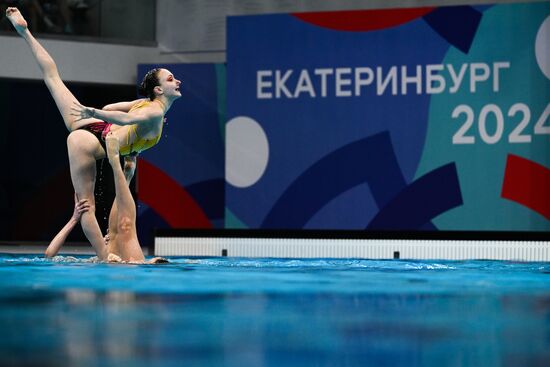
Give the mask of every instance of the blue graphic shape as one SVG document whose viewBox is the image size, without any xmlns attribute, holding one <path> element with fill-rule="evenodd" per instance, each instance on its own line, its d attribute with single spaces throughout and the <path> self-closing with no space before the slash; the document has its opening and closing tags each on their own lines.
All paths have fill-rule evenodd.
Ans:
<svg viewBox="0 0 550 367">
<path fill-rule="evenodd" d="M 424 225 L 440 214 L 446 211 L 463 204 L 459 181 L 455 163 L 450 163 L 429 172 L 406 187 L 382 209 L 368 225 L 366 229 L 401 230 L 409 230 L 428 229 Z"/>
<path fill-rule="evenodd" d="M 224 202 L 224 194 L 225 180 L 221 179 L 213 179 L 192 184 L 185 187 L 186 190 L 203 210 L 209 219 L 222 219 L 224 216 L 224 207 L 219 204 Z"/>
<path fill-rule="evenodd" d="M 471 46 L 481 20 L 482 14 L 477 10 L 470 6 L 458 6 L 454 7 L 446 7 L 436 9 L 422 18 L 442 37 L 462 52 L 467 54 Z"/>
<path fill-rule="evenodd" d="M 276 202 L 262 223 L 261 228 L 303 228 L 310 218 L 330 200 L 340 194 L 362 183 L 368 183 L 375 201 L 378 207 L 383 207 L 406 186 L 406 182 L 401 171 L 394 152 L 389 132 L 383 132 L 349 144 L 334 151 L 321 159 L 310 167 L 291 184 Z M 350 167 L 349 162 L 358 160 L 361 156 L 365 159 L 362 166 Z"/>
<path fill-rule="evenodd" d="M 364 229 L 367 224 L 372 220 L 379 210 L 378 206 L 375 201 L 367 183 L 363 183 L 344 192 L 333 198 L 328 202 L 318 211 L 314 215 L 306 224 L 302 229 L 310 229 L 314 230 L 328 228 L 336 228 L 340 230 L 357 230 Z M 350 208 L 358 208 L 355 210 L 350 210 Z"/>
</svg>

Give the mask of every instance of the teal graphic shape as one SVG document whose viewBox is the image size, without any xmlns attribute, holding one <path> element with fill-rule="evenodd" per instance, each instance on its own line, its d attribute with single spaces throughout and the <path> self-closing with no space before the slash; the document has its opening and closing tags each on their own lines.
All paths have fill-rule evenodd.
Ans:
<svg viewBox="0 0 550 367">
<path fill-rule="evenodd" d="M 493 91 L 493 79 L 477 84 L 475 93 L 470 92 L 469 83 L 464 83 L 455 94 L 447 92 L 431 96 L 428 127 L 423 154 L 416 174 L 417 178 L 434 168 L 450 162 L 456 163 L 464 205 L 447 212 L 434 219 L 434 223 L 440 230 L 500 230 L 541 231 L 550 230 L 550 221 L 537 213 L 516 203 L 501 198 L 501 194 L 506 158 L 509 153 L 518 155 L 550 168 L 550 135 L 534 135 L 534 126 L 550 101 L 550 82 L 538 66 L 535 54 L 535 40 L 541 24 L 550 14 L 550 3 L 497 5 L 485 11 L 473 44 L 467 55 L 451 47 L 442 64 L 452 64 L 457 71 L 462 64 L 481 62 L 491 65 L 495 62 L 510 62 L 510 68 L 500 71 L 500 88 L 498 92 Z M 481 109 L 488 104 L 496 104 L 502 112 L 504 120 L 503 137 L 494 144 L 488 144 L 482 140 L 478 129 Z M 508 116 L 509 107 L 517 103 L 523 103 L 529 107 L 531 114 L 530 122 L 522 133 L 531 135 L 531 143 L 509 143 L 508 137 L 521 120 L 522 115 Z M 453 145 L 452 138 L 467 118 L 463 115 L 452 119 L 453 109 L 462 104 L 469 105 L 474 112 L 474 123 L 465 135 L 475 137 L 475 144 Z M 486 120 L 486 129 L 489 135 L 494 135 L 496 124 L 494 116 L 490 113 Z"/>
</svg>

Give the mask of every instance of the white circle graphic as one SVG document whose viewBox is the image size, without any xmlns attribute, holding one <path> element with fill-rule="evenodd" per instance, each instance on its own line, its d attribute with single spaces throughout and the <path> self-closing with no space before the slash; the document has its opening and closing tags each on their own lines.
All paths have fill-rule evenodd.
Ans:
<svg viewBox="0 0 550 367">
<path fill-rule="evenodd" d="M 549 47 L 550 37 L 550 15 L 544 21 L 540 27 L 536 37 L 535 46 L 535 51 L 537 62 L 540 68 L 546 77 L 550 79 L 550 51 Z"/>
<path fill-rule="evenodd" d="M 259 123 L 249 117 L 243 116 L 232 118 L 226 125 L 226 158 L 225 162 L 226 176 L 226 181 L 236 187 L 243 188 L 251 186 L 257 182 L 263 175 L 267 166 L 269 155 L 269 147 L 266 135 Z"/>
</svg>

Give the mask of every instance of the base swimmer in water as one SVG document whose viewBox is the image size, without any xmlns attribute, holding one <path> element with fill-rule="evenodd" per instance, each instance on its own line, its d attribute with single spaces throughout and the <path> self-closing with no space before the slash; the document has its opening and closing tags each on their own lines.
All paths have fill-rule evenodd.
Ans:
<svg viewBox="0 0 550 367">
<path fill-rule="evenodd" d="M 155 145 L 160 139 L 165 115 L 175 100 L 181 97 L 179 81 L 166 69 L 154 69 L 148 72 L 140 86 L 140 93 L 148 98 L 111 104 L 99 109 L 84 106 L 79 102 L 62 81 L 54 60 L 33 36 L 27 27 L 27 23 L 17 8 L 9 7 L 6 11 L 6 15 L 18 33 L 27 43 L 42 72 L 43 79 L 55 102 L 69 132 L 67 143 L 72 183 L 78 200 L 87 200 L 87 210 L 81 213 L 81 223 L 84 233 L 96 252 L 100 260 L 107 259 L 108 253 L 95 214 L 95 204 L 94 191 L 96 175 L 96 160 L 106 158 L 105 137 L 110 132 L 120 143 L 120 154 L 125 155 L 136 154 Z"/>
<path fill-rule="evenodd" d="M 109 162 L 112 167 L 115 185 L 115 197 L 109 218 L 109 230 L 104 239 L 104 243 L 107 253 L 106 261 L 111 262 L 116 262 L 136 264 L 153 264 L 168 263 L 166 259 L 158 257 L 146 261 L 137 237 L 136 222 L 136 205 L 129 188 L 129 184 L 135 171 L 136 160 L 134 156 L 126 156 L 123 170 L 120 161 L 120 147 L 118 139 L 110 132 L 106 137 L 106 146 Z M 79 220 L 81 215 L 89 209 L 89 204 L 86 199 L 78 200 L 75 194 L 75 206 L 73 215 L 69 221 L 50 243 L 45 253 L 45 257 L 53 257 L 58 253 L 68 235 Z"/>
</svg>

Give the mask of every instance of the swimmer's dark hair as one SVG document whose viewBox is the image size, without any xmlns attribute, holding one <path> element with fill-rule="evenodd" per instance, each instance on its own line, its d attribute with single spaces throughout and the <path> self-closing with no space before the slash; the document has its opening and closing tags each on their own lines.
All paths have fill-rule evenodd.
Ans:
<svg viewBox="0 0 550 367">
<path fill-rule="evenodd" d="M 158 74 L 161 68 L 156 68 L 147 72 L 142 81 L 139 87 L 138 93 L 143 96 L 148 98 L 152 101 L 155 97 L 154 91 L 153 91 L 155 87 L 160 85 L 160 80 L 159 82 Z"/>
</svg>

